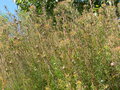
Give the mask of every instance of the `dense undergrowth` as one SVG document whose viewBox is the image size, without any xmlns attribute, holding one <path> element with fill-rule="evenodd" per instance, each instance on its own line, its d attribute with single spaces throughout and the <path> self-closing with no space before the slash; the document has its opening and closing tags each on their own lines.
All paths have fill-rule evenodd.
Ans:
<svg viewBox="0 0 120 90">
<path fill-rule="evenodd" d="M 31 7 L 31 12 L 25 13 L 19 12 L 19 20 L 14 19 L 13 21 L 9 22 L 5 18 L 1 17 L 0 18 L 0 74 L 1 88 L 7 90 L 119 90 L 120 88 L 120 33 L 120 29 L 118 26 L 118 22 L 117 18 L 115 14 L 115 6 L 104 6 L 98 10 L 100 15 L 96 16 L 90 11 L 84 11 L 82 16 L 72 6 L 68 4 L 68 5 L 62 3 L 54 10 L 54 14 L 56 19 L 56 25 L 53 25 L 53 18 L 48 16 L 44 13 L 38 16 L 34 11 L 35 7 Z"/>
</svg>

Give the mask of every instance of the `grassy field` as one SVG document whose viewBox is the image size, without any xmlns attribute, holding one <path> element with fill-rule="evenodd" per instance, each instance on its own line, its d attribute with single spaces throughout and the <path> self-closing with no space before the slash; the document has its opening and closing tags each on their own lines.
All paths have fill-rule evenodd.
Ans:
<svg viewBox="0 0 120 90">
<path fill-rule="evenodd" d="M 27 13 L 22 12 L 18 13 L 20 20 L 13 18 L 11 22 L 1 16 L 0 17 L 0 86 L 2 90 L 120 90 L 120 29 L 118 26 L 119 23 L 115 14 L 115 6 L 105 6 L 99 9 L 99 15 L 95 17 L 91 10 L 89 11 L 84 11 L 82 16 L 70 4 L 67 5 L 62 3 L 55 8 L 54 13 L 55 17 L 47 16 L 45 12 L 39 16 L 35 14 L 35 8 L 31 6 L 31 11 Z M 56 24 L 53 23 L 53 18 L 56 18 Z"/>
</svg>

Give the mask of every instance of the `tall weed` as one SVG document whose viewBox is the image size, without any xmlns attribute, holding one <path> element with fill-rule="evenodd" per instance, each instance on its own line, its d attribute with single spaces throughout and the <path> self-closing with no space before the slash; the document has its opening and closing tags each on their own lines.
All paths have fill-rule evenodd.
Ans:
<svg viewBox="0 0 120 90">
<path fill-rule="evenodd" d="M 120 29 L 118 26 L 118 22 L 116 18 L 115 11 L 115 6 L 105 6 L 99 9 L 99 15 L 95 16 L 91 11 L 84 11 L 83 15 L 79 15 L 79 12 L 73 8 L 72 9 L 71 3 L 67 5 L 61 2 L 54 11 L 56 21 L 56 25 L 53 25 L 53 17 L 48 16 L 44 13 L 38 16 L 35 12 L 35 8 L 31 8 L 31 11 L 27 13 L 22 12 L 18 13 L 20 20 L 15 19 L 11 22 L 7 21 L 2 17 L 0 17 L 0 59 L 0 73 L 1 71 L 0 77 L 3 79 L 0 79 L 1 83 L 3 89 L 8 90 L 104 90 L 108 89 L 113 90 L 119 90 L 120 86 L 120 79 L 119 75 L 120 69 L 119 64 L 120 46 Z"/>
</svg>

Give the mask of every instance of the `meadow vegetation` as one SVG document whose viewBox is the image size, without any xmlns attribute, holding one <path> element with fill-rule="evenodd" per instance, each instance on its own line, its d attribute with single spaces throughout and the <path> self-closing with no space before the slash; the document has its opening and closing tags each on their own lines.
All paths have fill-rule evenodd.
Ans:
<svg viewBox="0 0 120 90">
<path fill-rule="evenodd" d="M 23 12 L 18 12 L 19 20 L 15 18 L 9 21 L 0 15 L 0 86 L 2 90 L 119 90 L 120 88 L 120 27 L 118 27 L 119 23 L 116 16 L 115 11 L 115 6 L 107 6 L 103 5 L 99 10 L 98 16 L 93 15 L 92 10 L 88 11 L 84 10 L 81 16 L 78 11 L 69 4 L 60 3 L 54 10 L 54 17 L 56 21 L 54 25 L 53 17 L 49 16 L 44 12 L 40 15 L 36 15 L 34 6 L 30 8 L 30 12 L 25 13 Z"/>
</svg>

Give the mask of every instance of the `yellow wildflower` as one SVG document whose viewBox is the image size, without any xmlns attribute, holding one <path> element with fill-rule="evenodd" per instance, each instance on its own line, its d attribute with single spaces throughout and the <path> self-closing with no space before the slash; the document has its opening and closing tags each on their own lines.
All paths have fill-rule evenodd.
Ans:
<svg viewBox="0 0 120 90">
<path fill-rule="evenodd" d="M 76 83 L 77 87 L 77 90 L 82 90 L 82 85 L 81 81 L 78 80 Z"/>
<path fill-rule="evenodd" d="M 32 5 L 28 8 L 32 9 L 36 9 L 37 8 L 33 5 Z"/>
<path fill-rule="evenodd" d="M 105 4 L 100 5 L 103 7 L 104 7 L 107 5 Z"/>
<path fill-rule="evenodd" d="M 1 41 L 0 44 L 0 50 L 3 46 L 3 43 Z"/>
<path fill-rule="evenodd" d="M 48 87 L 45 87 L 45 90 L 52 90 Z"/>
<path fill-rule="evenodd" d="M 2 36 L 3 32 L 3 30 L 0 31 L 0 36 Z"/>
<path fill-rule="evenodd" d="M 81 81 L 77 81 L 76 84 L 80 84 L 81 85 L 82 84 Z"/>
<path fill-rule="evenodd" d="M 13 43 L 15 46 L 20 45 L 21 42 L 17 40 L 14 40 Z"/>
<path fill-rule="evenodd" d="M 61 40 L 59 44 L 60 47 L 65 46 L 69 44 L 70 44 L 70 40 L 68 39 L 64 39 L 66 40 Z"/>
<path fill-rule="evenodd" d="M 35 26 L 37 28 L 41 27 L 40 26 L 40 24 L 36 23 Z"/>
<path fill-rule="evenodd" d="M 1 76 L 0 79 L 1 83 L 2 81 L 2 90 L 4 90 L 6 82 Z"/>
<path fill-rule="evenodd" d="M 99 15 L 98 18 L 100 20 L 104 20 L 104 16 L 103 15 Z"/>
<path fill-rule="evenodd" d="M 76 35 L 76 31 L 71 31 L 70 34 L 71 36 L 75 36 Z"/>
<path fill-rule="evenodd" d="M 100 8 L 98 9 L 99 13 L 101 13 L 105 10 L 102 8 Z"/>
</svg>

